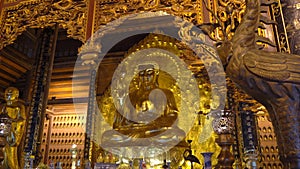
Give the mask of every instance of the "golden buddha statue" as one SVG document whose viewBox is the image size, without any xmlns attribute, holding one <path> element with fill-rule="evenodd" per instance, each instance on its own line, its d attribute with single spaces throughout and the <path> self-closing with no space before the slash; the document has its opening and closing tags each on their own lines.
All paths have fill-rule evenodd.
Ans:
<svg viewBox="0 0 300 169">
<path fill-rule="evenodd" d="M 2 104 L 1 113 L 7 113 L 8 116 L 12 119 L 11 130 L 10 134 L 7 137 L 7 144 L 5 147 L 5 154 L 4 165 L 2 165 L 6 168 L 13 169 L 17 169 L 21 168 L 19 160 L 20 160 L 20 155 L 18 155 L 18 147 L 22 139 L 23 135 L 25 131 L 25 121 L 26 117 L 25 112 L 25 106 L 18 101 L 19 94 L 19 90 L 16 88 L 12 87 L 8 87 L 5 91 L 5 100 L 6 102 L 3 106 Z"/>
<path fill-rule="evenodd" d="M 158 82 L 159 70 L 152 64 L 147 64 L 143 65 L 139 65 L 137 78 L 135 78 L 136 86 L 131 85 L 129 94 L 125 98 L 121 110 L 115 113 L 115 116 L 113 124 L 113 130 L 109 130 L 103 133 L 102 138 L 102 146 L 114 147 L 115 146 L 143 146 L 167 144 L 178 143 L 185 137 L 185 132 L 177 126 L 178 116 L 178 110 L 173 93 L 169 90 L 164 88 L 160 88 Z"/>
</svg>

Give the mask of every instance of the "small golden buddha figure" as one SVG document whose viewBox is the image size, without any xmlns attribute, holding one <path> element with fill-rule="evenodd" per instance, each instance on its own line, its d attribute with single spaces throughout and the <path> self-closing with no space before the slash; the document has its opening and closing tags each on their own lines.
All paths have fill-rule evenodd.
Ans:
<svg viewBox="0 0 300 169">
<path fill-rule="evenodd" d="M 112 130 L 106 131 L 102 136 L 102 145 L 107 146 L 127 146 L 131 145 L 138 146 L 147 146 L 151 144 L 157 145 L 181 141 L 185 136 L 185 132 L 177 126 L 178 116 L 178 110 L 173 93 L 169 90 L 164 88 L 160 88 L 158 82 L 159 69 L 155 68 L 155 66 L 151 64 L 139 65 L 138 70 L 138 74 L 136 80 L 136 86 L 134 89 L 131 85 L 130 93 L 126 96 L 121 112 L 116 112 Z"/>
<path fill-rule="evenodd" d="M 25 121 L 26 117 L 25 112 L 25 106 L 18 101 L 19 94 L 19 90 L 16 88 L 12 87 L 8 87 L 5 91 L 5 100 L 6 102 L 3 106 L 2 104 L 1 113 L 7 113 L 7 114 L 13 121 L 11 127 L 11 131 L 9 135 L 7 137 L 7 144 L 5 147 L 5 154 L 4 165 L 2 165 L 6 168 L 13 169 L 20 169 L 20 155 L 18 155 L 18 147 L 22 139 L 23 135 L 25 131 Z"/>
</svg>

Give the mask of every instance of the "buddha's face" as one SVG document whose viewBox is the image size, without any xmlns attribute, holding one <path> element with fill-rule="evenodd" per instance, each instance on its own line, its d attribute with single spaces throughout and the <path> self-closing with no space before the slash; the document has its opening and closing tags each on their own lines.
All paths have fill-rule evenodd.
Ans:
<svg viewBox="0 0 300 169">
<path fill-rule="evenodd" d="M 157 72 L 158 71 L 153 68 L 148 68 L 150 69 L 146 69 L 139 72 L 139 76 L 141 81 L 144 85 L 154 84 L 156 79 Z"/>
<path fill-rule="evenodd" d="M 10 87 L 6 89 L 5 92 L 5 100 L 8 101 L 14 101 L 18 99 L 19 93 L 18 89 L 17 89 L 13 87 Z"/>
</svg>

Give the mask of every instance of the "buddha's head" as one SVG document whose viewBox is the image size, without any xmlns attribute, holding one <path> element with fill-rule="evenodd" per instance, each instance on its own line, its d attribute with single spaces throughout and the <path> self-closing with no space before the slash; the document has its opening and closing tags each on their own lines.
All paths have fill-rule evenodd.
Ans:
<svg viewBox="0 0 300 169">
<path fill-rule="evenodd" d="M 19 90 L 17 88 L 13 87 L 8 87 L 5 91 L 5 100 L 8 101 L 17 101 L 19 96 Z"/>
<path fill-rule="evenodd" d="M 146 64 L 138 65 L 138 76 L 139 78 L 140 86 L 142 85 L 144 86 L 157 85 L 157 83 L 159 72 L 158 65 L 156 64 L 152 64 Z"/>
</svg>

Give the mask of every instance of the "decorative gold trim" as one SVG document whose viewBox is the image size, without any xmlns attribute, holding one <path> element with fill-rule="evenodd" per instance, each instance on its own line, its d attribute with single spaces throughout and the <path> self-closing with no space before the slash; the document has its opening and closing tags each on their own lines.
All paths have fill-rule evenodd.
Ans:
<svg viewBox="0 0 300 169">
<path fill-rule="evenodd" d="M 224 27 L 226 35 L 223 35 L 223 32 L 220 30 L 216 32 L 216 35 L 218 39 L 226 39 L 224 38 L 230 39 L 233 37 L 236 27 L 237 24 L 241 23 L 242 17 L 244 15 L 245 11 L 246 5 L 244 0 L 233 0 L 227 1 L 221 0 L 217 0 L 217 4 L 218 4 L 215 10 L 216 12 L 216 14 L 220 19 Z"/>
<path fill-rule="evenodd" d="M 17 37 L 19 35 L 28 28 L 39 28 L 50 27 L 58 23 L 61 28 L 67 29 L 68 36 L 79 40 L 83 42 L 86 40 L 85 36 L 87 20 L 87 5 L 86 0 L 77 1 L 67 0 L 61 0 L 54 3 L 47 1 L 37 0 L 35 1 L 26 1 L 20 2 L 16 5 L 4 8 L 1 15 L 0 36 L 0 49 L 7 45 L 12 43 Z"/>
<path fill-rule="evenodd" d="M 106 24 L 123 16 L 128 14 L 132 14 L 140 12 L 150 11 L 154 12 L 159 11 L 163 11 L 167 13 L 172 15 L 179 16 L 192 23 L 197 24 L 203 23 L 202 1 L 200 0 L 192 1 L 194 0 L 186 0 L 179 2 L 176 0 L 161 1 L 159 0 L 135 0 L 127 1 L 123 0 L 117 1 L 109 0 L 111 1 L 97 0 L 95 3 L 96 6 L 95 11 L 94 22 L 94 26 L 93 32 L 96 32 L 101 26 Z"/>
</svg>

